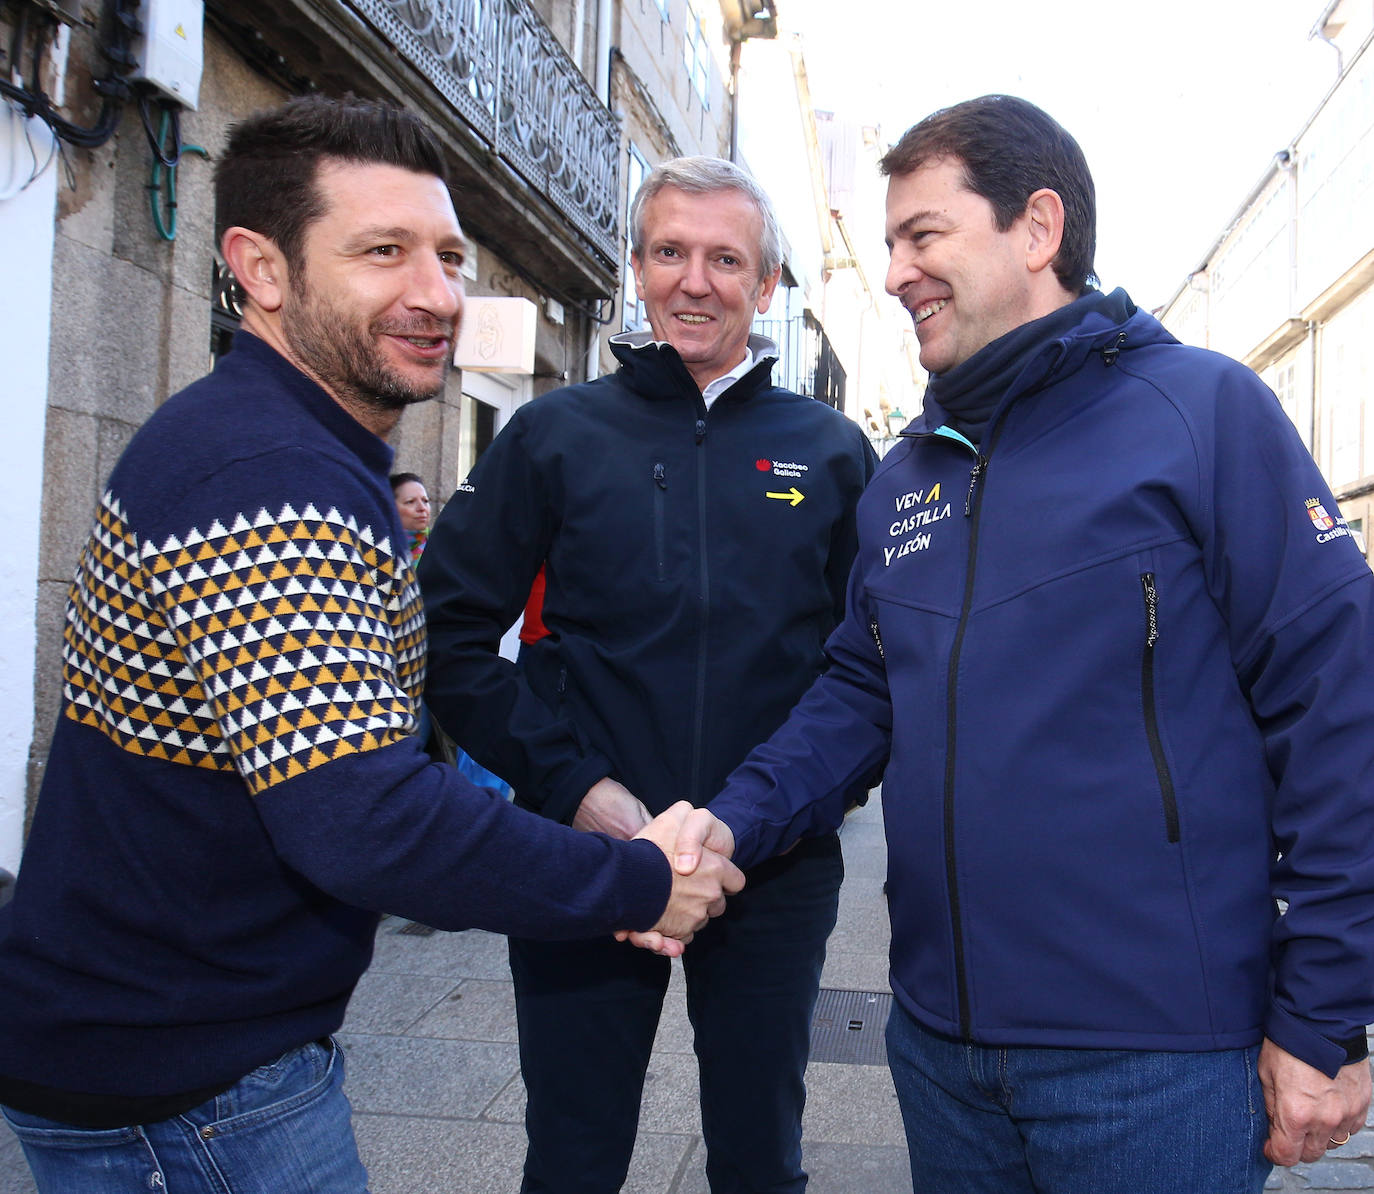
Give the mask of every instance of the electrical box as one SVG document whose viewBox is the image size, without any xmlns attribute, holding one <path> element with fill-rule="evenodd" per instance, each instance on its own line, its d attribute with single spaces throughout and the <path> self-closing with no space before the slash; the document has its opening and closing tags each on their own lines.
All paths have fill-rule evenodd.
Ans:
<svg viewBox="0 0 1374 1194">
<path fill-rule="evenodd" d="M 168 97 L 191 109 L 196 109 L 203 64 L 203 0 L 143 0 L 137 14 L 143 28 L 132 49 L 138 62 L 130 78 L 150 83 Z"/>
</svg>

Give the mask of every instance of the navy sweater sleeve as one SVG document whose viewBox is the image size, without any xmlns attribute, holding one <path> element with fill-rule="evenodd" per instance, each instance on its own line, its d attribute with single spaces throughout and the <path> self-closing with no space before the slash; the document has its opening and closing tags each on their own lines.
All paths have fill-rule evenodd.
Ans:
<svg viewBox="0 0 1374 1194">
<path fill-rule="evenodd" d="M 327 466 L 311 451 L 286 448 L 224 468 L 201 486 L 218 513 L 183 532 L 140 539 L 139 557 L 148 592 L 215 713 L 200 740 L 212 747 L 202 763 L 232 765 L 255 798 L 260 816 L 281 858 L 318 888 L 349 905 L 406 915 L 446 929 L 471 926 L 541 937 L 574 937 L 654 924 L 666 903 L 671 879 L 661 852 L 647 843 L 621 843 L 556 827 L 474 787 L 452 769 L 429 761 L 411 736 L 425 643 L 417 586 L 403 552 L 393 551 L 391 516 L 356 471 Z M 290 478 L 309 478 L 309 500 L 292 500 Z M 260 504 L 266 476 L 282 496 Z M 187 493 L 172 508 L 194 509 L 198 493 Z"/>
</svg>

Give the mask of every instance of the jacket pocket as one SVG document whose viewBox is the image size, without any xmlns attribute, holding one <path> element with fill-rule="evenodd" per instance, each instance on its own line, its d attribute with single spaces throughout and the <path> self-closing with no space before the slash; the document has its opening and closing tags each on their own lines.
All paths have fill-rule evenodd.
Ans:
<svg viewBox="0 0 1374 1194">
<path fill-rule="evenodd" d="M 1154 765 L 1162 802 L 1167 840 L 1171 843 L 1177 843 L 1181 839 L 1176 794 L 1160 735 L 1155 688 L 1155 650 L 1160 635 L 1158 613 L 1158 595 L 1153 572 L 1145 572 L 1140 575 L 1145 613 L 1145 632 L 1142 652 L 1141 693 L 1146 735 Z"/>
<path fill-rule="evenodd" d="M 657 581 L 662 582 L 666 580 L 667 569 L 666 550 L 666 496 L 667 486 L 665 465 L 657 462 L 653 468 L 653 536 Z"/>
</svg>

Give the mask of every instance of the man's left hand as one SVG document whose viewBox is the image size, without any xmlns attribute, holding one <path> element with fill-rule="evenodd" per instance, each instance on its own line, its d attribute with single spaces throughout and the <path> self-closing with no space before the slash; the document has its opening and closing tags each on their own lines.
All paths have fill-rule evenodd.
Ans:
<svg viewBox="0 0 1374 1194">
<path fill-rule="evenodd" d="M 1336 1147 L 1364 1126 L 1371 1095 L 1370 1062 L 1363 1060 L 1344 1066 L 1333 1080 L 1266 1038 L 1257 1063 L 1271 1130 L 1263 1150 L 1267 1158 L 1276 1165 L 1286 1166 L 1318 1160 L 1329 1148 Z"/>
</svg>

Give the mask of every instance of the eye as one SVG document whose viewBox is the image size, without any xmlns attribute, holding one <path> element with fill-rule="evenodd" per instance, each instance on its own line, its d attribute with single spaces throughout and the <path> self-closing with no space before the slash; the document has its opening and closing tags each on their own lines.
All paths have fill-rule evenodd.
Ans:
<svg viewBox="0 0 1374 1194">
<path fill-rule="evenodd" d="M 446 251 L 439 254 L 440 261 L 447 267 L 454 270 L 461 269 L 465 259 L 464 253 L 457 251 Z"/>
<path fill-rule="evenodd" d="M 666 258 L 675 258 L 679 255 L 676 249 L 668 246 L 662 246 L 657 251 L 658 256 Z"/>
<path fill-rule="evenodd" d="M 370 251 L 372 255 L 388 258 L 398 256 L 400 252 L 399 246 L 393 245 L 381 245 L 373 247 Z"/>
<path fill-rule="evenodd" d="M 733 267 L 740 264 L 740 260 L 735 256 L 727 254 L 723 254 L 718 259 L 721 264 L 729 267 Z"/>
</svg>

